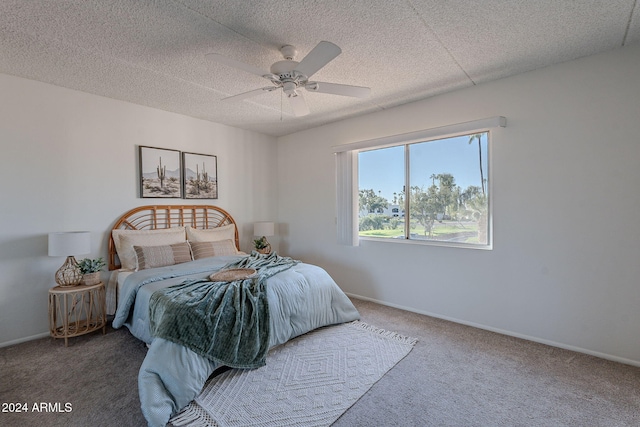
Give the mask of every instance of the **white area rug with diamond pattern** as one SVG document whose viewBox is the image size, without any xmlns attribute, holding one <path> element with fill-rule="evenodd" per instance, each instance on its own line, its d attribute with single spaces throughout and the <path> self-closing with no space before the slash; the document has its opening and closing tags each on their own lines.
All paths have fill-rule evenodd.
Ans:
<svg viewBox="0 0 640 427">
<path fill-rule="evenodd" d="M 292 426 L 308 427 L 331 425 L 387 372 L 408 354 L 416 343 L 415 339 L 378 329 L 360 321 L 322 328 L 296 338 L 269 351 L 266 366 L 251 370 L 231 369 L 211 379 L 197 398 L 170 421 L 175 426 L 255 427 Z"/>
</svg>

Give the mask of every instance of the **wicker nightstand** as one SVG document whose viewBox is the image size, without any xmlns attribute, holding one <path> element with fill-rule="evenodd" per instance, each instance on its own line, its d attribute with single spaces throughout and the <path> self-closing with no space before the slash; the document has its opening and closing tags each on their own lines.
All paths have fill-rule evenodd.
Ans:
<svg viewBox="0 0 640 427">
<path fill-rule="evenodd" d="M 102 328 L 104 335 L 106 331 L 105 289 L 102 282 L 94 285 L 84 285 L 63 287 L 57 286 L 49 290 L 49 313 L 50 333 L 53 338 L 64 338 L 66 347 L 68 345 L 68 338 L 77 336 L 92 332 Z"/>
</svg>

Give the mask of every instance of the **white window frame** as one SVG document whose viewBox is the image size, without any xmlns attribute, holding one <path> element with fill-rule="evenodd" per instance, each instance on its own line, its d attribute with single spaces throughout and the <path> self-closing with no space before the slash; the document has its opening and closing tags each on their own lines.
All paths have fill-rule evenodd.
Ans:
<svg viewBox="0 0 640 427">
<path fill-rule="evenodd" d="M 338 244 L 358 246 L 360 240 L 371 240 L 398 243 L 482 249 L 493 249 L 492 204 L 492 191 L 489 187 L 488 245 L 457 244 L 446 243 L 430 240 L 398 239 L 389 239 L 370 237 L 362 237 L 358 235 L 358 152 L 384 148 L 453 137 L 476 133 L 489 132 L 488 153 L 489 157 L 488 161 L 491 162 L 491 130 L 500 127 L 506 127 L 506 118 L 502 116 L 497 116 L 488 118 L 401 134 L 350 143 L 332 147 L 333 152 L 336 156 L 337 222 Z M 491 167 L 489 167 L 489 186 L 491 186 Z"/>
</svg>

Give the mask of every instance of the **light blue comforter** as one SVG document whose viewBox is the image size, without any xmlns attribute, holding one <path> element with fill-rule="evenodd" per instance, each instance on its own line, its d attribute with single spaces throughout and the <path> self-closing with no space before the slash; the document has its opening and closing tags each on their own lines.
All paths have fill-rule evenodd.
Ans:
<svg viewBox="0 0 640 427">
<path fill-rule="evenodd" d="M 238 256 L 208 258 L 168 267 L 145 270 L 131 274 L 126 280 L 120 292 L 118 307 L 113 323 L 114 329 L 126 325 L 134 336 L 151 345 L 139 372 L 138 383 L 142 411 L 150 427 L 164 427 L 169 419 L 194 399 L 202 389 L 206 380 L 218 366 L 213 362 L 182 346 L 160 338 L 152 339 L 149 327 L 149 299 L 155 290 L 176 284 L 188 279 L 204 279 L 231 261 L 238 260 Z M 359 319 L 359 314 L 351 302 L 324 269 L 304 263 L 300 263 L 267 279 L 266 287 L 270 313 L 270 347 L 281 344 L 295 337 L 320 327 Z"/>
</svg>

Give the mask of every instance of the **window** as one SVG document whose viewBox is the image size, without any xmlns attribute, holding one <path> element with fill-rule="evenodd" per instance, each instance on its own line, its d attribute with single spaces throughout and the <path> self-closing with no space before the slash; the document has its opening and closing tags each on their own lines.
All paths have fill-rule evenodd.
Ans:
<svg viewBox="0 0 640 427">
<path fill-rule="evenodd" d="M 489 240 L 488 202 L 488 139 L 489 133 L 485 132 L 407 144 L 358 152 L 358 236 L 388 239 L 402 239 L 481 246 L 488 246 Z M 407 213 L 399 216 L 400 209 Z"/>
<path fill-rule="evenodd" d="M 479 248 L 492 248 L 491 224 L 490 163 L 490 140 L 496 135 L 493 131 L 506 126 L 506 118 L 498 116 L 490 118 L 335 146 L 337 181 L 337 221 L 338 243 L 357 246 L 361 238 L 394 242 L 408 242 Z"/>
</svg>

